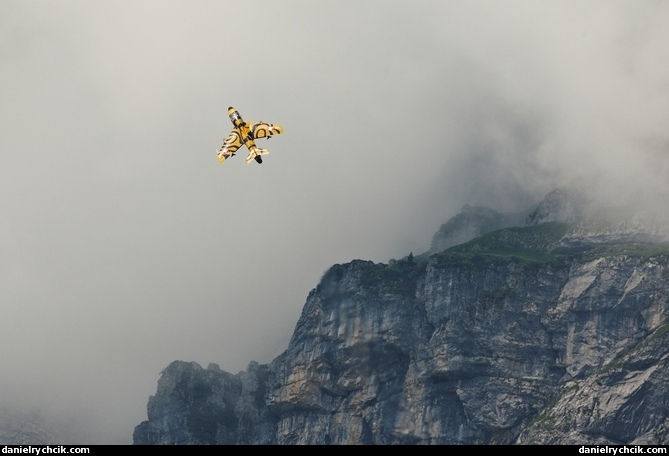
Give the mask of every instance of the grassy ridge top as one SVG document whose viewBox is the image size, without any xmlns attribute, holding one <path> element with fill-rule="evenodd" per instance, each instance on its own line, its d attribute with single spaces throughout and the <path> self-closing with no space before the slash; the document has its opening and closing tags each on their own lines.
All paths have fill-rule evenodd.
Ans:
<svg viewBox="0 0 669 456">
<path fill-rule="evenodd" d="M 489 233 L 463 244 L 448 249 L 434 256 L 438 265 L 446 266 L 459 264 L 483 267 L 492 261 L 507 260 L 513 260 L 523 263 L 545 263 L 559 260 L 560 256 L 550 253 L 570 228 L 569 224 L 554 222 L 549 222 L 533 226 L 508 228 Z"/>
<path fill-rule="evenodd" d="M 361 271 L 360 281 L 365 289 L 377 291 L 381 289 L 407 296 L 413 296 L 418 279 L 424 272 L 429 262 L 436 267 L 472 268 L 478 270 L 512 262 L 522 268 L 531 268 L 549 265 L 557 267 L 567 266 L 573 261 L 588 262 L 601 258 L 625 256 L 649 258 L 663 256 L 662 262 L 669 264 L 669 244 L 635 243 L 607 244 L 594 244 L 577 249 L 566 250 L 560 247 L 560 242 L 569 232 L 573 225 L 557 222 L 549 222 L 532 226 L 506 228 L 488 233 L 465 243 L 452 247 L 433 255 L 409 256 L 401 260 L 393 261 L 389 264 L 376 264 L 370 261 L 357 260 L 352 262 Z M 334 265 L 323 277 L 338 280 L 343 276 L 346 266 L 342 265 Z"/>
<path fill-rule="evenodd" d="M 442 266 L 454 266 L 461 265 L 465 266 L 484 267 L 495 261 L 513 261 L 526 265 L 534 263 L 556 263 L 571 259 L 578 259 L 584 261 L 591 261 L 598 258 L 618 256 L 622 255 L 648 257 L 660 255 L 669 255 L 669 244 L 634 243 L 606 244 L 587 246 L 577 251 L 568 252 L 553 250 L 558 246 L 560 241 L 569 231 L 572 225 L 556 222 L 550 222 L 528 227 L 507 228 L 489 233 L 463 244 L 453 247 L 433 256 L 436 260 L 436 264 Z"/>
</svg>

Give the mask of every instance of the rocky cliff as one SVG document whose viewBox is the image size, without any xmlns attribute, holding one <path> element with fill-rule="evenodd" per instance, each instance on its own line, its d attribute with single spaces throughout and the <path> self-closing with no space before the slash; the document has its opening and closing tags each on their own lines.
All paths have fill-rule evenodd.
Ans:
<svg viewBox="0 0 669 456">
<path fill-rule="evenodd" d="M 438 230 L 429 253 L 382 264 L 359 260 L 331 267 L 309 295 L 286 351 L 266 366 L 251 362 L 247 370 L 234 376 L 211 364 L 206 370 L 195 363 L 175 361 L 163 371 L 156 394 L 148 400 L 148 419 L 135 427 L 135 444 L 453 444 L 566 443 L 669 444 L 669 370 L 669 251 L 665 221 L 650 214 L 616 210 L 585 218 L 580 199 L 554 191 L 517 226 L 508 226 L 515 216 L 502 215 L 488 209 L 470 208 Z"/>
</svg>

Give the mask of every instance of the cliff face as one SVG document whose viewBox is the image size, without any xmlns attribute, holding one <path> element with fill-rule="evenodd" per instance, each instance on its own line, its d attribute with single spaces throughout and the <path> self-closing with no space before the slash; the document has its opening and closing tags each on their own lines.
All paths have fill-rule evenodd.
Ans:
<svg viewBox="0 0 669 456">
<path fill-rule="evenodd" d="M 585 224 L 536 221 L 537 217 L 527 226 L 497 230 L 430 256 L 409 257 L 387 265 L 358 260 L 332 267 L 309 295 L 287 350 L 268 365 L 250 364 L 247 370 L 237 375 L 178 361 L 166 368 L 148 405 L 148 420 L 136 427 L 135 444 L 199 443 L 340 444 L 628 443 L 667 444 L 669 420 L 668 360 L 669 356 L 669 250 L 662 244 L 634 244 L 625 235 L 616 243 L 590 242 L 598 233 Z"/>
</svg>

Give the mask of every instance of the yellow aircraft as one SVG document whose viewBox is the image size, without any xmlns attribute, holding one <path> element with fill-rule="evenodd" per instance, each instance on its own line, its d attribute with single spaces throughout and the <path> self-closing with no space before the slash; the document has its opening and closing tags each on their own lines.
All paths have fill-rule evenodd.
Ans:
<svg viewBox="0 0 669 456">
<path fill-rule="evenodd" d="M 250 150 L 245 162 L 249 163 L 253 160 L 260 164 L 262 160 L 261 156 L 269 153 L 268 149 L 258 148 L 253 140 L 263 138 L 269 139 L 272 135 L 283 133 L 283 128 L 279 125 L 260 122 L 249 124 L 243 120 L 239 113 L 233 106 L 228 109 L 228 114 L 234 126 L 233 130 L 224 141 L 222 146 L 218 151 L 218 159 L 221 163 L 234 154 L 243 144 Z"/>
</svg>

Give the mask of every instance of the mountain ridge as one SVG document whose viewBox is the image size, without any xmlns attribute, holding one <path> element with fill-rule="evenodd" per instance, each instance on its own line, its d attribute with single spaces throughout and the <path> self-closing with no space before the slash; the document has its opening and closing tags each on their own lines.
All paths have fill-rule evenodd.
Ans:
<svg viewBox="0 0 669 456">
<path fill-rule="evenodd" d="M 490 209 L 466 207 L 435 234 L 430 252 L 384 263 L 359 260 L 333 265 L 309 294 L 287 349 L 269 364 L 250 363 L 248 369 L 234 376 L 211 364 L 206 370 L 196 363 L 175 361 L 165 369 L 147 406 L 148 419 L 135 427 L 134 444 L 356 444 L 667 443 L 669 396 L 664 368 L 669 357 L 668 329 L 669 263 L 666 227 L 646 215 L 619 214 L 602 226 L 590 220 L 581 195 L 556 189 L 527 216 L 501 215 Z M 445 249 L 434 253 L 435 246 L 450 245 Z"/>
</svg>

